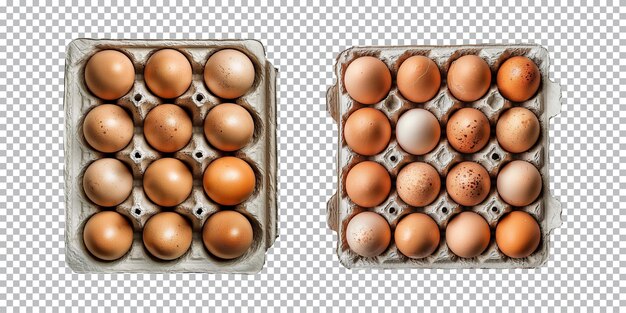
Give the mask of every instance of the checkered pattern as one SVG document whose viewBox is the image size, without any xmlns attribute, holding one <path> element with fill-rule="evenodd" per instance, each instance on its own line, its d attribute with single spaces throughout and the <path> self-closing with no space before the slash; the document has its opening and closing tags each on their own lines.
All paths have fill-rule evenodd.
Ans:
<svg viewBox="0 0 626 313">
<path fill-rule="evenodd" d="M 626 214 L 621 204 L 626 201 L 626 140 L 626 108 L 622 99 L 626 96 L 626 6 L 570 1 L 559 6 L 523 1 L 505 7 L 465 1 L 463 6 L 449 6 L 452 1 L 406 6 L 393 1 L 384 6 L 373 0 L 347 6 L 337 1 L 324 7 L 299 6 L 300 1 L 283 1 L 279 6 L 265 0 L 246 7 L 246 1 L 232 0 L 222 6 L 213 3 L 193 8 L 189 1 L 158 1 L 146 6 L 119 5 L 103 0 L 91 8 L 81 1 L 65 6 L 57 0 L 46 1 L 47 6 L 37 6 L 33 0 L 10 3 L 0 1 L 0 238 L 0 312 L 84 312 L 88 306 L 99 312 L 187 311 L 185 307 L 238 313 L 241 308 L 256 312 L 349 312 L 368 312 L 380 307 L 394 313 L 418 310 L 445 312 L 449 306 L 464 312 L 492 311 L 541 312 L 615 312 L 626 304 Z M 326 227 L 325 202 L 335 188 L 336 127 L 325 111 L 325 88 L 332 84 L 334 56 L 351 45 L 450 44 L 493 43 L 503 42 L 535 42 L 551 50 L 552 77 L 563 85 L 564 109 L 551 125 L 551 188 L 564 205 L 564 225 L 553 233 L 551 259 L 542 269 L 528 270 L 347 270 L 340 265 L 335 254 L 336 236 Z M 115 38 L 257 38 L 266 45 L 268 58 L 279 68 L 279 163 L 280 237 L 267 254 L 265 269 L 255 276 L 193 274 L 74 274 L 64 263 L 63 150 L 63 63 L 65 46 L 76 37 Z"/>
</svg>

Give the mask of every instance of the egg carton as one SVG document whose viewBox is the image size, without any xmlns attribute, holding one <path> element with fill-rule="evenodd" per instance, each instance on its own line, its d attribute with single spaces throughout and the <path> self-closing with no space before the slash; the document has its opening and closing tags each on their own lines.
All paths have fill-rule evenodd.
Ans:
<svg viewBox="0 0 626 313">
<path fill-rule="evenodd" d="M 263 45 L 255 40 L 108 40 L 76 39 L 68 45 L 66 53 L 65 78 L 65 148 L 66 262 L 75 272 L 191 272 L 256 273 L 264 266 L 266 251 L 277 239 L 277 196 L 276 107 L 276 83 L 277 71 L 266 58 Z M 234 260 L 224 260 L 214 257 L 205 249 L 202 239 L 202 227 L 207 218 L 222 208 L 210 199 L 203 190 L 202 176 L 210 161 L 225 155 L 233 155 L 247 161 L 254 170 L 257 182 L 254 194 L 245 202 L 232 208 L 248 217 L 253 227 L 253 244 L 246 254 Z M 87 251 L 82 239 L 82 230 L 89 217 L 102 210 L 85 196 L 82 186 L 82 176 L 85 169 L 91 162 L 104 157 L 113 157 L 125 163 L 132 171 L 134 180 L 132 195 L 114 209 L 128 218 L 133 223 L 134 235 L 132 249 L 119 260 L 108 262 L 98 260 Z M 173 157 L 187 164 L 193 175 L 193 189 L 191 195 L 173 210 L 188 218 L 192 225 L 193 237 L 191 247 L 184 256 L 172 261 L 163 261 L 152 257 L 143 245 L 141 232 L 147 220 L 155 214 L 168 209 L 157 206 L 148 199 L 142 188 L 142 176 L 149 164 L 162 157 Z M 204 65 L 211 54 L 223 48 L 233 48 L 244 52 L 253 62 L 256 72 L 255 83 L 249 92 L 235 100 L 225 101 L 213 95 L 204 84 L 203 75 Z M 89 147 L 82 134 L 82 120 L 89 109 L 104 103 L 117 103 L 129 112 L 135 124 L 134 137 L 128 146 L 115 154 L 103 154 Z M 130 58 L 135 68 L 136 78 L 133 88 L 124 96 L 116 101 L 105 101 L 95 97 L 87 88 L 83 76 L 85 64 L 93 54 L 104 49 L 114 49 L 122 52 Z M 253 117 L 255 128 L 252 142 L 235 153 L 218 151 L 209 145 L 203 134 L 204 119 L 211 107 L 224 102 L 234 102 L 245 107 Z M 193 81 L 189 89 L 181 96 L 173 100 L 165 101 L 149 91 L 143 77 L 144 65 L 151 54 L 163 48 L 173 48 L 184 54 L 192 65 Z M 149 110 L 162 103 L 175 103 L 192 115 L 193 133 L 191 141 L 182 149 L 174 153 L 161 153 L 148 145 L 143 135 L 143 122 Z"/>
<path fill-rule="evenodd" d="M 327 91 L 327 110 L 338 125 L 338 131 L 337 178 L 338 188 L 327 204 L 327 225 L 338 234 L 337 254 L 341 263 L 348 268 L 530 268 L 542 266 L 549 258 L 550 232 L 561 225 L 561 205 L 551 194 L 549 188 L 549 120 L 561 111 L 561 86 L 549 79 L 549 55 L 546 49 L 537 44 L 508 45 L 423 46 L 355 47 L 346 50 L 338 55 L 335 66 L 336 82 Z M 533 60 L 540 69 L 542 81 L 537 94 L 526 102 L 514 104 L 529 109 L 537 115 L 541 126 L 541 133 L 537 143 L 527 152 L 519 154 L 509 153 L 500 147 L 495 137 L 495 125 L 500 113 L 514 105 L 499 93 L 494 79 L 488 92 L 479 100 L 465 104 L 452 96 L 446 85 L 447 71 L 454 60 L 468 54 L 478 55 L 489 64 L 494 78 L 500 65 L 507 59 L 513 56 L 523 55 Z M 509 258 L 500 252 L 495 243 L 495 227 L 499 219 L 513 208 L 501 199 L 496 190 L 495 180 L 500 168 L 512 160 L 525 160 L 535 165 L 540 171 L 543 182 L 543 190 L 538 199 L 528 206 L 515 208 L 529 213 L 538 220 L 543 238 L 537 250 L 529 257 L 518 259 Z M 348 223 L 353 216 L 364 211 L 373 211 L 384 217 L 390 225 L 392 233 L 400 219 L 405 215 L 416 212 L 426 213 L 436 221 L 442 234 L 439 247 L 431 256 L 421 259 L 412 259 L 401 254 L 392 240 L 387 250 L 377 257 L 362 257 L 351 251 L 346 241 L 345 232 Z M 373 107 L 385 113 L 393 126 L 392 138 L 387 148 L 375 156 L 362 156 L 350 150 L 343 136 L 343 127 L 350 113 L 364 107 Z M 373 105 L 363 105 L 352 100 L 346 91 L 343 81 L 343 76 L 350 62 L 361 56 L 373 56 L 382 60 L 390 69 L 393 79 L 391 90 L 386 98 Z M 445 229 L 452 216 L 467 210 L 476 212 L 486 219 L 492 231 L 491 241 L 487 249 L 478 257 L 466 259 L 455 256 L 445 244 Z M 387 199 L 381 204 L 373 208 L 362 208 L 350 201 L 345 189 L 346 175 L 355 164 L 366 160 L 378 162 L 388 170 L 392 179 L 392 189 Z M 395 139 L 395 126 L 402 113 L 413 108 L 423 108 L 434 114 L 440 122 L 442 133 L 439 144 L 428 154 L 421 156 L 412 155 L 402 150 Z M 433 99 L 423 104 L 412 103 L 401 95 L 397 88 L 395 80 L 399 66 L 404 60 L 415 55 L 423 55 L 432 59 L 438 66 L 442 75 L 442 83 L 439 91 Z M 472 107 L 478 109 L 488 117 L 492 129 L 490 141 L 483 149 L 473 154 L 463 154 L 453 149 L 446 139 L 445 126 L 452 113 L 463 107 Z M 424 207 L 412 207 L 401 200 L 395 189 L 395 179 L 400 169 L 405 165 L 417 161 L 425 162 L 436 168 L 442 179 L 442 188 L 434 203 Z M 455 164 L 467 160 L 477 162 L 486 168 L 492 180 L 490 193 L 482 203 L 473 207 L 463 207 L 453 201 L 446 191 L 445 176 Z"/>
</svg>

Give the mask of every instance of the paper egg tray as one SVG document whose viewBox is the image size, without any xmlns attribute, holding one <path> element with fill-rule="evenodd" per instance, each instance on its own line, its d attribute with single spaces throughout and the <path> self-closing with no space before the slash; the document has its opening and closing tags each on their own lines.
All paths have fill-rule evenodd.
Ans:
<svg viewBox="0 0 626 313">
<path fill-rule="evenodd" d="M 65 185 L 66 207 L 66 262 L 76 272 L 199 272 L 254 273 L 261 270 L 265 261 L 265 253 L 277 236 L 276 169 L 276 69 L 266 60 L 264 48 L 260 42 L 252 40 L 106 40 L 77 39 L 67 46 L 65 74 Z M 253 245 L 245 255 L 233 260 L 221 260 L 209 254 L 202 242 L 202 227 L 209 216 L 222 208 L 208 198 L 203 189 L 202 176 L 208 164 L 213 160 L 224 155 L 233 155 L 247 161 L 253 168 L 257 181 L 255 192 L 248 200 L 234 208 L 249 219 L 254 228 Z M 133 190 L 129 198 L 114 209 L 128 218 L 132 223 L 135 232 L 131 250 L 119 260 L 108 262 L 97 260 L 85 248 L 82 237 L 83 226 L 89 217 L 102 209 L 91 202 L 84 194 L 82 186 L 82 174 L 89 163 L 104 157 L 113 157 L 125 163 L 132 171 L 134 177 Z M 191 169 L 194 181 L 191 196 L 173 209 L 187 218 L 192 223 L 193 237 L 191 247 L 184 256 L 172 261 L 162 261 L 151 256 L 142 243 L 142 229 L 147 220 L 156 213 L 166 210 L 149 201 L 142 188 L 142 175 L 151 162 L 166 156 L 179 159 Z M 204 65 L 211 54 L 223 48 L 234 48 L 246 53 L 253 63 L 256 71 L 255 83 L 249 92 L 236 100 L 224 101 L 211 94 L 203 82 Z M 117 101 L 103 101 L 89 92 L 83 78 L 84 65 L 91 55 L 103 49 L 116 49 L 127 55 L 135 65 L 136 81 L 130 92 Z M 134 137 L 128 146 L 115 154 L 103 154 L 89 147 L 82 134 L 82 120 L 89 109 L 104 103 L 118 103 L 131 114 L 135 126 Z M 211 108 L 222 102 L 235 102 L 245 107 L 254 118 L 255 130 L 252 142 L 238 152 L 226 153 L 215 149 L 208 144 L 203 132 L 204 117 Z M 153 52 L 163 48 L 173 48 L 183 53 L 191 63 L 193 71 L 193 81 L 187 92 L 175 99 L 166 101 L 149 92 L 143 78 L 144 64 Z M 143 121 L 149 110 L 162 103 L 176 103 L 192 115 L 193 135 L 190 143 L 178 152 L 166 154 L 157 151 L 148 145 L 143 135 Z"/>
<path fill-rule="evenodd" d="M 343 51 L 338 57 L 335 67 L 336 83 L 327 90 L 327 109 L 338 125 L 338 191 L 328 200 L 327 219 L 329 227 L 338 233 L 337 253 L 341 263 L 348 268 L 529 268 L 541 266 L 549 257 L 549 233 L 561 225 L 561 210 L 559 202 L 551 196 L 549 189 L 549 119 L 560 112 L 561 100 L 560 86 L 549 79 L 549 66 L 548 51 L 539 45 L 482 45 L 478 46 L 412 46 L 390 47 L 356 47 Z M 438 118 L 442 131 L 440 142 L 431 152 L 423 156 L 416 156 L 404 152 L 395 141 L 395 131 L 387 148 L 375 156 L 362 156 L 351 151 L 343 137 L 343 126 L 350 113 L 364 107 L 374 107 L 387 115 L 394 130 L 399 117 L 406 111 L 413 108 L 425 108 Z M 495 243 L 495 227 L 499 218 L 514 209 L 501 199 L 496 190 L 496 178 L 500 169 L 511 160 L 525 160 L 535 165 L 543 177 L 543 190 L 538 199 L 529 206 L 516 208 L 530 213 L 540 224 L 542 239 L 539 248 L 529 257 L 521 259 L 509 258 L 500 252 Z M 401 254 L 394 243 L 393 235 L 389 248 L 379 256 L 370 258 L 362 257 L 351 251 L 346 241 L 345 232 L 348 223 L 353 216 L 364 211 L 371 211 L 381 214 L 389 223 L 393 234 L 396 225 L 403 216 L 415 212 L 423 212 L 432 217 L 438 224 L 442 235 L 438 249 L 431 256 L 421 259 L 411 259 Z M 369 106 L 354 102 L 347 93 L 343 83 L 343 75 L 350 62 L 361 56 L 373 56 L 382 60 L 391 71 L 393 80 L 391 90 L 387 97 L 377 104 Z M 365 160 L 377 161 L 388 170 L 392 179 L 392 189 L 388 198 L 379 206 L 372 208 L 362 208 L 351 202 L 345 191 L 345 182 L 347 174 L 354 165 Z M 446 87 L 447 70 L 454 60 L 466 54 L 475 54 L 486 60 L 492 71 L 492 84 L 487 94 L 475 102 L 463 103 L 453 97 Z M 424 55 L 434 60 L 441 72 L 442 82 L 439 92 L 433 99 L 423 104 L 412 103 L 404 98 L 397 89 L 395 79 L 400 64 L 412 55 Z M 488 247 L 480 256 L 469 259 L 457 257 L 448 248 L 445 242 L 445 230 L 448 222 L 458 213 L 467 210 L 476 212 L 486 219 L 492 231 L 491 241 Z M 526 107 L 536 114 L 541 124 L 541 133 L 538 142 L 527 152 L 520 154 L 510 154 L 500 147 L 495 137 L 495 125 L 500 114 L 514 105 Z M 541 72 L 542 83 L 537 94 L 526 102 L 513 104 L 501 96 L 495 84 L 497 69 L 507 58 L 518 55 L 529 57 L 537 64 Z M 447 141 L 445 132 L 447 120 L 453 112 L 464 107 L 475 107 L 488 117 L 492 128 L 490 142 L 479 152 L 472 154 L 463 154 L 454 150 Z M 426 162 L 435 167 L 441 176 L 442 186 L 439 196 L 433 203 L 425 207 L 411 207 L 400 199 L 395 189 L 395 177 L 404 165 L 416 161 Z M 490 195 L 480 204 L 473 207 L 463 207 L 453 201 L 446 192 L 445 177 L 450 169 L 456 164 L 467 160 L 476 161 L 486 168 L 492 179 Z"/>
</svg>

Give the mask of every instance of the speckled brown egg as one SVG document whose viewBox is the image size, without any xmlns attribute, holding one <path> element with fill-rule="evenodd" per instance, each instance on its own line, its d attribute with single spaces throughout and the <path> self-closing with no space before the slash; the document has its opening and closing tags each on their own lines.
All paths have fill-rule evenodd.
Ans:
<svg viewBox="0 0 626 313">
<path fill-rule="evenodd" d="M 344 74 L 344 85 L 351 98 L 362 104 L 374 104 L 379 102 L 385 98 L 389 92 L 391 87 L 391 74 L 387 66 L 380 59 L 370 56 L 364 56 L 356 59 L 349 64 Z"/>
<path fill-rule="evenodd" d="M 247 55 L 240 51 L 233 49 L 223 49 L 210 56 L 205 66 L 204 73 L 204 79 L 206 84 L 211 92 L 220 98 L 231 99 L 240 97 L 246 93 L 252 87 L 255 77 L 255 70 L 252 62 Z"/>
<path fill-rule="evenodd" d="M 525 206 L 530 204 L 535 201 L 541 192 L 542 188 L 542 180 L 541 175 L 535 166 L 528 162 L 520 160 L 515 160 L 504 166 L 500 171 L 497 178 L 497 189 L 500 196 L 504 201 L 514 206 Z"/>
<path fill-rule="evenodd" d="M 412 206 L 420 207 L 425 206 L 433 202 L 439 194 L 441 183 L 441 179 L 436 169 L 432 166 L 426 163 L 420 162 L 413 162 L 403 167 L 397 175 L 396 183 L 396 187 L 398 194 L 403 201 Z"/>
<path fill-rule="evenodd" d="M 488 143 L 490 136 L 490 125 L 486 116 L 480 111 L 474 108 L 462 108 L 454 113 L 450 118 L 446 126 L 446 130 L 448 141 L 454 149 L 462 153 L 473 153 L 479 151 Z"/>
<path fill-rule="evenodd" d="M 131 248 L 133 240 L 133 230 L 128 220 L 118 213 L 113 211 L 104 211 L 95 214 L 90 217 L 86 223 L 83 230 L 83 240 L 86 248 L 92 255 L 102 260 L 109 261 L 118 259 L 125 255 Z"/>
<path fill-rule="evenodd" d="M 112 207 L 121 203 L 130 196 L 132 190 L 133 178 L 129 169 L 119 160 L 112 158 L 103 158 L 95 161 L 89 165 L 84 173 L 83 180 L 83 188 L 87 197 L 97 205 L 105 207 Z"/>
<path fill-rule="evenodd" d="M 376 213 L 372 212 L 363 212 L 352 217 L 347 226 L 345 232 L 346 240 L 351 250 L 360 255 L 366 257 L 374 257 L 379 255 L 386 250 L 389 245 L 391 238 L 391 232 L 389 224 L 383 217 Z"/>
<path fill-rule="evenodd" d="M 175 98 L 181 95 L 190 87 L 192 79 L 192 70 L 191 65 L 186 57 L 179 51 L 172 49 L 162 49 L 152 54 L 146 63 L 144 71 L 144 79 L 150 91 L 159 97 L 169 99 Z"/>
<path fill-rule="evenodd" d="M 475 257 L 483 253 L 489 244 L 491 236 L 489 225 L 484 218 L 475 212 L 465 211 L 454 216 L 448 224 L 446 230 L 446 243 L 450 250 L 456 255 L 463 258 L 470 258 Z"/>
<path fill-rule="evenodd" d="M 151 255 L 162 260 L 173 260 L 178 258 L 187 252 L 191 245 L 192 239 L 192 229 L 190 223 L 183 217 L 179 214 L 174 212 L 161 212 L 151 217 L 146 223 L 143 230 L 143 241 L 144 245 Z"/>
<path fill-rule="evenodd" d="M 202 235 L 203 242 L 208 251 L 213 255 L 223 259 L 233 259 L 241 256 L 247 252 L 253 242 L 253 229 L 251 224 L 245 216 L 238 212 L 229 210 L 227 211 L 220 211 L 210 216 L 203 228 Z"/>
<path fill-rule="evenodd" d="M 222 151 L 233 151 L 241 149 L 251 141 L 254 131 L 254 122 L 252 117 L 246 109 L 239 105 L 231 103 L 223 103 L 210 110 L 204 122 L 204 134 L 211 145 Z"/>
<path fill-rule="evenodd" d="M 109 104 L 104 104 L 95 107 L 87 113 L 84 119 L 82 128 L 85 139 L 91 147 L 101 152 L 108 153 L 116 152 L 122 149 L 128 145 L 132 139 L 134 130 L 133 121 L 126 111 L 117 105 Z"/>
<path fill-rule="evenodd" d="M 171 104 L 161 104 L 150 110 L 145 119 L 144 124 L 144 135 L 147 142 L 154 148 L 162 152 L 175 152 L 181 149 L 188 144 L 192 136 L 192 122 L 188 114 L 182 108 L 177 105 Z"/>
<path fill-rule="evenodd" d="M 403 62 L 399 67 L 396 80 L 398 89 L 402 95 L 407 99 L 414 102 L 421 103 L 428 101 L 434 97 L 440 89 L 441 81 L 441 76 L 438 67 L 434 61 L 427 57 L 419 55 L 410 57 Z"/>
<path fill-rule="evenodd" d="M 91 92 L 98 97 L 105 100 L 114 100 L 120 98 L 129 92 L 134 83 L 135 77 L 135 72 L 134 67 L 130 59 L 124 54 L 115 50 L 104 50 L 94 54 L 86 64 L 84 74 L 86 85 Z"/>
<path fill-rule="evenodd" d="M 429 256 L 438 248 L 440 240 L 440 232 L 437 223 L 428 215 L 421 213 L 412 213 L 402 218 L 396 227 L 394 234 L 394 239 L 399 251 L 406 256 L 410 258 L 423 258 Z"/>
<path fill-rule="evenodd" d="M 538 140 L 540 133 L 540 124 L 535 114 L 531 111 L 522 107 L 515 107 L 506 111 L 500 116 L 496 126 L 496 135 L 498 142 L 503 149 L 513 153 L 521 153 L 526 151 L 532 147 Z"/>
<path fill-rule="evenodd" d="M 143 177 L 143 188 L 148 198 L 156 204 L 161 206 L 168 207 L 176 206 L 181 203 L 190 195 L 192 188 L 193 180 L 191 172 L 185 164 L 178 159 L 170 158 L 162 158 L 151 163 L 146 170 Z"/>
<path fill-rule="evenodd" d="M 500 219 L 497 225 L 495 235 L 496 242 L 500 251 L 511 258 L 524 258 L 532 254 L 539 246 L 541 239 L 541 234 L 539 225 L 535 219 L 528 213 L 521 211 L 513 211 Z"/>
<path fill-rule="evenodd" d="M 246 200 L 253 194 L 256 183 L 255 173 L 249 164 L 245 161 L 236 157 L 229 156 L 225 156 L 212 161 L 204 172 L 203 181 L 204 190 L 210 198 L 218 204 L 231 206 L 239 204 Z"/>
<path fill-rule="evenodd" d="M 343 134 L 347 145 L 356 153 L 369 156 L 377 154 L 384 150 L 388 145 L 391 135 L 391 128 L 388 118 L 380 111 L 373 108 L 362 108 L 352 113 L 345 122 Z"/>
<path fill-rule="evenodd" d="M 469 161 L 465 161 L 458 164 L 451 169 L 448 174 L 446 180 L 446 184 L 447 192 L 454 201 L 463 206 L 473 206 L 482 202 L 488 195 L 490 191 L 491 183 L 489 175 L 486 169 L 478 163 Z"/>
<path fill-rule="evenodd" d="M 372 161 L 365 161 L 357 164 L 351 168 L 347 175 L 345 186 L 348 197 L 356 204 L 363 207 L 370 208 L 381 204 L 388 197 L 391 187 L 391 181 L 388 171 L 381 165 Z"/>
<path fill-rule="evenodd" d="M 540 85 L 541 79 L 541 74 L 536 64 L 528 58 L 523 56 L 516 56 L 506 60 L 500 67 L 497 74 L 497 85 L 500 92 L 505 98 L 515 102 L 522 102 L 531 98 L 537 91 Z"/>
<path fill-rule="evenodd" d="M 466 55 L 459 58 L 452 63 L 448 71 L 447 78 L 447 84 L 450 91 L 454 97 L 461 101 L 470 102 L 480 99 L 489 89 L 491 82 L 491 71 L 488 64 L 481 58 L 475 55 Z"/>
</svg>

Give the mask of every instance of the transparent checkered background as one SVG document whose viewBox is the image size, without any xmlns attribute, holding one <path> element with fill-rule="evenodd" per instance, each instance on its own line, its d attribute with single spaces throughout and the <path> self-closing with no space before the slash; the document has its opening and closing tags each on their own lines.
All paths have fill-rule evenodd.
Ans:
<svg viewBox="0 0 626 313">
<path fill-rule="evenodd" d="M 405 6 L 394 1 L 383 6 L 372 0 L 348 6 L 337 0 L 326 6 L 305 6 L 294 0 L 274 5 L 269 1 L 214 3 L 194 7 L 189 1 L 158 1 L 142 7 L 129 0 L 120 5 L 100 0 L 96 6 L 87 6 L 81 1 L 66 5 L 53 0 L 40 7 L 35 0 L 10 3 L 0 0 L 0 209 L 0 312 L 84 312 L 87 306 L 98 312 L 188 311 L 184 307 L 216 311 L 239 312 L 241 308 L 256 312 L 334 312 L 369 311 L 405 312 L 417 310 L 447 312 L 447 306 L 465 312 L 503 312 L 615 312 L 626 304 L 626 214 L 622 206 L 626 199 L 626 102 L 626 7 L 572 0 L 555 7 L 553 1 L 519 2 L 507 7 L 465 0 L 461 6 L 450 6 L 451 1 Z M 62 107 L 65 46 L 77 37 L 108 38 L 257 38 L 265 44 L 268 57 L 279 70 L 280 238 L 268 252 L 265 267 L 258 275 L 161 274 L 157 275 L 127 274 L 86 275 L 73 273 L 64 263 L 63 118 Z M 564 108 L 551 124 L 551 188 L 564 205 L 564 225 L 552 235 L 552 255 L 545 267 L 534 270 L 347 270 L 340 265 L 335 254 L 336 236 L 326 227 L 325 202 L 334 191 L 336 127 L 325 111 L 325 90 L 333 81 L 332 67 L 336 54 L 353 45 L 455 44 L 525 42 L 544 44 L 551 53 L 551 76 L 563 85 Z"/>
</svg>

